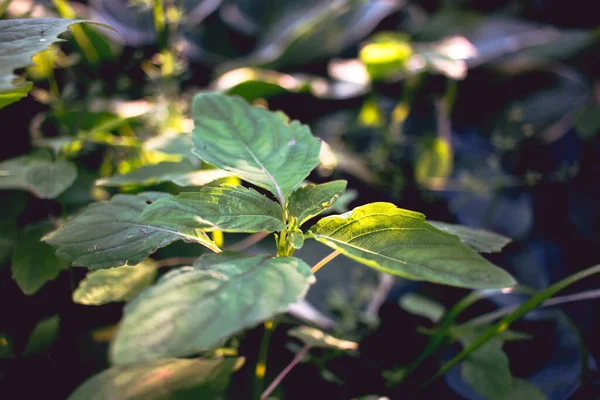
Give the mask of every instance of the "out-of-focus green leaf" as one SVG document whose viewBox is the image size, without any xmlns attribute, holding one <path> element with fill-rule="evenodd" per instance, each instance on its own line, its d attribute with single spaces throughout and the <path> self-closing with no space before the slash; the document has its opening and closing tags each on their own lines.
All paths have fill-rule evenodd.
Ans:
<svg viewBox="0 0 600 400">
<path fill-rule="evenodd" d="M 418 153 L 415 168 L 415 179 L 421 185 L 429 187 L 435 187 L 446 181 L 447 178 L 451 175 L 453 167 L 453 150 L 449 142 L 441 138 L 432 138 L 424 141 Z"/>
<path fill-rule="evenodd" d="M 63 41 L 57 37 L 68 29 L 67 28 L 74 24 L 86 21 L 68 19 L 52 18 L 42 18 L 36 19 L 25 19 L 0 20 L 0 93 L 12 91 L 16 89 L 22 89 L 22 85 L 14 85 L 13 80 L 18 77 L 13 74 L 14 69 L 23 68 L 32 65 L 32 57 L 37 53 L 44 50 L 53 43 Z"/>
<path fill-rule="evenodd" d="M 302 341 L 306 345 L 311 347 L 326 348 L 333 348 L 339 350 L 356 350 L 358 347 L 358 343 L 336 338 L 320 330 L 306 326 L 299 326 L 288 331 L 288 335 L 296 338 Z"/>
<path fill-rule="evenodd" d="M 28 190 L 40 198 L 49 199 L 55 198 L 69 188 L 75 180 L 77 176 L 77 170 L 74 164 L 70 162 L 59 160 L 54 162 L 49 160 L 35 159 L 25 156 L 12 159 L 0 163 L 0 189 L 17 189 Z"/>
<path fill-rule="evenodd" d="M 57 257 L 53 248 L 49 245 L 40 241 L 44 232 L 39 230 L 33 230 L 22 233 L 18 239 L 12 258 L 11 267 L 12 276 L 23 292 L 27 295 L 31 295 L 35 293 L 47 282 L 56 278 L 62 269 L 67 269 L 69 265 L 68 262 Z"/>
<path fill-rule="evenodd" d="M 514 285 L 515 281 L 508 273 L 492 264 L 460 242 L 458 237 L 444 232 L 427 223 L 423 214 L 398 208 L 390 203 L 378 202 L 359 207 L 343 215 L 324 217 L 307 233 L 307 237 L 311 237 L 372 268 L 409 279 L 422 280 L 454 286 L 473 288 L 501 288 Z"/>
<path fill-rule="evenodd" d="M 288 206 L 288 210 L 292 217 L 296 217 L 298 221 L 296 226 L 300 226 L 313 217 L 318 215 L 327 209 L 333 206 L 337 200 L 343 193 L 348 182 L 342 180 L 338 180 L 319 185 L 309 184 L 296 190 L 290 197 Z"/>
<path fill-rule="evenodd" d="M 170 224 L 180 227 L 199 229 L 206 231 L 241 232 L 271 232 L 286 229 L 283 220 L 283 210 L 280 205 L 254 190 L 239 186 L 224 184 L 218 187 L 206 186 L 198 192 L 184 192 L 178 196 L 168 197 L 157 201 L 145 209 L 141 215 L 141 220 L 154 224 Z"/>
<path fill-rule="evenodd" d="M 461 374 L 466 383 L 470 386 L 478 393 L 487 399 L 494 400 L 505 400 L 510 398 L 509 396 L 512 384 L 512 378 L 509 367 L 509 361 L 507 356 L 502 350 L 503 340 L 498 337 L 491 340 L 471 354 L 463 363 Z M 461 332 L 459 339 L 464 347 L 468 347 L 475 339 L 479 335 L 475 332 L 466 330 Z"/>
<path fill-rule="evenodd" d="M 169 358 L 136 364 L 113 367 L 93 376 L 82 384 L 69 396 L 68 400 L 99 400 L 120 399 L 169 400 L 220 399 L 223 392 L 228 388 L 230 376 L 244 364 L 244 358 L 193 359 L 181 359 Z"/>
<path fill-rule="evenodd" d="M 593 103 L 586 106 L 581 109 L 576 117 L 575 123 L 577 131 L 580 137 L 586 140 L 590 140 L 597 136 L 600 132 L 600 103 Z"/>
<path fill-rule="evenodd" d="M 134 266 L 123 266 L 115 268 L 105 269 L 89 272 L 84 280 L 80 282 L 78 287 L 73 294 L 73 302 L 86 305 L 101 305 L 112 302 L 116 302 L 129 301 L 140 292 L 152 284 L 156 276 L 157 268 L 150 260 L 146 260 L 141 263 Z"/>
<path fill-rule="evenodd" d="M 290 123 L 283 113 L 274 113 L 258 107 L 252 107 L 242 99 L 218 94 L 203 93 L 194 97 L 192 113 L 195 125 L 192 139 L 194 152 L 201 159 L 256 185 L 271 191 L 284 206 L 291 192 L 297 187 L 319 163 L 320 142 L 312 135 L 308 127 L 294 121 Z"/>
<path fill-rule="evenodd" d="M 366 45 L 361 48 L 359 55 L 360 60 L 364 63 L 369 74 L 373 80 L 383 79 L 406 72 L 407 65 L 413 53 L 413 49 L 409 43 L 406 36 L 393 32 L 382 32 L 371 37 Z"/>
<path fill-rule="evenodd" d="M 400 298 L 399 304 L 404 310 L 410 313 L 424 317 L 430 320 L 434 323 L 440 321 L 440 320 L 446 311 L 444 306 L 426 297 L 413 293 L 409 293 Z"/>
<path fill-rule="evenodd" d="M 57 254 L 71 262 L 75 266 L 83 266 L 93 269 L 111 268 L 126 265 L 136 265 L 158 249 L 178 240 L 183 240 L 201 244 L 216 251 L 220 251 L 205 233 L 194 229 L 185 229 L 179 230 L 170 226 L 141 222 L 139 218 L 144 209 L 155 201 L 170 196 L 169 194 L 148 192 L 135 195 L 117 195 L 107 202 L 93 203 L 81 214 L 72 219 L 57 230 L 41 239 L 57 248 Z"/>
<path fill-rule="evenodd" d="M 10 358 L 12 355 L 13 350 L 12 349 L 12 339 L 8 334 L 4 332 L 0 332 L 0 359 Z"/>
<path fill-rule="evenodd" d="M 111 351 L 111 358 L 117 365 L 172 356 L 179 357 L 188 356 L 213 347 L 232 334 L 286 311 L 289 305 L 303 298 L 314 279 L 309 266 L 299 259 L 291 257 L 274 258 L 268 255 L 246 257 L 240 254 L 226 253 L 202 257 L 194 267 L 181 267 L 164 276 L 153 286 L 143 292 L 125 306 L 124 317 Z"/>
<path fill-rule="evenodd" d="M 475 251 L 482 253 L 487 253 L 500 252 L 502 248 L 512 241 L 512 239 L 496 233 L 481 229 L 470 228 L 465 226 L 435 221 L 428 221 L 428 223 L 443 231 L 456 236 L 466 245 Z"/>
<path fill-rule="evenodd" d="M 8 105 L 18 101 L 27 95 L 33 86 L 33 82 L 27 82 L 12 90 L 4 92 L 0 92 L 0 109 Z"/>
<path fill-rule="evenodd" d="M 60 319 L 58 314 L 42 320 L 36 324 L 29 337 L 26 348 L 23 352 L 23 356 L 28 356 L 40 353 L 50 348 L 58 336 Z"/>
</svg>

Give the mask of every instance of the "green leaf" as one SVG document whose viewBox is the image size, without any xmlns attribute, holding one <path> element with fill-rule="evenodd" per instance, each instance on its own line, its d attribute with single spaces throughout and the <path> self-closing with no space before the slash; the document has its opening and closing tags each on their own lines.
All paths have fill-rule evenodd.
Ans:
<svg viewBox="0 0 600 400">
<path fill-rule="evenodd" d="M 546 400 L 547 396 L 539 389 L 534 385 L 523 379 L 515 378 L 513 376 L 512 383 L 510 393 L 507 398 L 511 400 Z"/>
<path fill-rule="evenodd" d="M 464 226 L 458 225 L 435 221 L 428 221 L 428 223 L 447 233 L 458 236 L 461 242 L 475 251 L 481 253 L 487 253 L 500 252 L 502 248 L 513 240 L 502 235 L 485 230 L 470 228 Z"/>
<path fill-rule="evenodd" d="M 220 399 L 222 394 L 228 387 L 231 374 L 243 365 L 244 358 L 194 359 L 175 359 L 171 358 L 131 365 L 113 367 L 93 376 L 82 384 L 69 396 L 68 400 L 99 400 L 120 399 L 169 400 Z"/>
<path fill-rule="evenodd" d="M 586 140 L 590 140 L 597 136 L 600 131 L 600 103 L 592 103 L 586 105 L 576 114 L 575 125 L 577 132 L 582 139 Z"/>
<path fill-rule="evenodd" d="M 151 223 L 172 224 L 178 226 L 209 231 L 217 230 L 227 232 L 265 232 L 280 231 L 286 228 L 283 219 L 283 211 L 280 205 L 254 190 L 239 186 L 224 184 L 218 187 L 209 186 L 203 188 L 198 192 L 183 193 L 175 197 L 170 197 L 159 200 L 144 210 L 140 219 Z"/>
<path fill-rule="evenodd" d="M 313 184 L 307 185 L 298 189 L 290 196 L 288 208 L 290 214 L 298 219 L 297 226 L 300 226 L 313 217 L 330 208 L 343 193 L 346 187 L 347 181 L 339 180 L 317 185 Z"/>
<path fill-rule="evenodd" d="M 512 378 L 509 367 L 509 359 L 502 349 L 503 341 L 498 337 L 491 340 L 472 353 L 464 360 L 461 372 L 461 374 L 466 383 L 482 396 L 491 400 L 505 400 L 510 398 L 509 395 L 512 383 Z M 479 333 L 469 330 L 462 331 L 459 340 L 466 349 L 477 337 Z"/>
<path fill-rule="evenodd" d="M 33 86 L 33 82 L 26 82 L 25 84 L 21 85 L 13 90 L 6 92 L 0 92 L 0 109 L 6 106 L 18 101 L 27 95 Z"/>
<path fill-rule="evenodd" d="M 73 294 L 73 302 L 86 305 L 101 305 L 112 302 L 116 302 L 129 301 L 142 291 L 152 284 L 156 276 L 157 270 L 155 265 L 150 260 L 146 260 L 139 264 L 134 266 L 126 266 L 89 272 L 84 280 L 80 282 L 78 287 Z"/>
<path fill-rule="evenodd" d="M 97 180 L 96 184 L 101 186 L 154 185 L 167 181 L 172 182 L 180 186 L 202 186 L 216 180 L 230 176 L 230 174 L 222 170 L 215 169 L 205 170 L 198 170 L 191 161 L 185 159 L 180 162 L 161 162 L 157 164 L 142 166 L 128 173 Z"/>
<path fill-rule="evenodd" d="M 59 330 L 59 321 L 60 323 L 59 315 L 55 315 L 38 322 L 35 326 L 29 337 L 25 350 L 23 352 L 23 356 L 28 356 L 41 353 L 50 348 L 58 336 Z"/>
<path fill-rule="evenodd" d="M 98 269 L 116 267 L 124 265 L 136 265 L 158 249 L 180 239 L 201 244 L 215 251 L 220 251 L 205 233 L 192 229 L 179 229 L 164 225 L 141 222 L 139 218 L 143 210 L 155 201 L 171 196 L 167 194 L 149 192 L 136 195 L 116 195 L 110 201 L 91 204 L 81 215 L 77 216 L 55 231 L 41 239 L 57 248 L 57 254 L 71 262 L 75 266 L 85 266 L 91 269 Z"/>
<path fill-rule="evenodd" d="M 404 310 L 412 314 L 424 317 L 435 323 L 440 321 L 446 311 L 442 305 L 426 297 L 413 293 L 409 293 L 400 298 L 399 304 Z"/>
<path fill-rule="evenodd" d="M 59 274 L 61 270 L 68 268 L 68 262 L 57 257 L 53 248 L 49 245 L 40 241 L 44 232 L 39 230 L 25 232 L 19 239 L 12 257 L 11 268 L 12 276 L 23 292 L 27 295 L 31 295 L 35 293 L 47 282 L 56 278 Z"/>
<path fill-rule="evenodd" d="M 298 229 L 295 230 L 290 232 L 289 233 L 289 240 L 293 247 L 293 248 L 297 250 L 302 248 L 304 243 L 304 235 L 302 231 Z"/>
<path fill-rule="evenodd" d="M 366 265 L 381 271 L 413 280 L 422 280 L 454 286 L 472 288 L 501 288 L 514 285 L 515 281 L 508 273 L 492 264 L 460 242 L 457 237 L 444 232 L 427 223 L 423 214 L 401 209 L 390 203 L 378 202 L 355 208 L 353 211 L 337 216 L 332 216 L 321 219 L 306 235 L 317 240 Z"/>
<path fill-rule="evenodd" d="M 320 143 L 311 133 L 308 127 L 296 121 L 290 123 L 283 113 L 276 113 L 260 108 L 251 106 L 240 98 L 208 93 L 201 93 L 194 98 L 192 112 L 195 125 L 192 138 L 194 153 L 203 160 L 256 185 L 271 191 L 284 206 L 289 195 L 309 174 L 319 164 Z"/>
<path fill-rule="evenodd" d="M 17 85 L 13 84 L 13 80 L 18 77 L 12 73 L 15 69 L 24 68 L 33 65 L 32 58 L 35 54 L 46 49 L 52 44 L 63 40 L 56 37 L 66 31 L 69 26 L 86 21 L 68 19 L 50 18 L 45 18 L 33 19 L 26 19 L 0 20 L 0 93 L 21 89 L 23 84 Z"/>
<path fill-rule="evenodd" d="M 12 339 L 6 332 L 0 332 L 0 359 L 2 359 L 11 358 L 13 354 L 13 350 Z"/>
<path fill-rule="evenodd" d="M 70 162 L 59 160 L 54 162 L 49 160 L 35 159 L 25 156 L 4 161 L 0 165 L 0 189 L 18 189 L 27 190 L 39 197 L 45 199 L 51 199 L 56 197 L 62 193 L 72 185 L 77 176 L 77 170 L 74 164 Z"/>
<path fill-rule="evenodd" d="M 320 330 L 306 326 L 299 326 L 288 331 L 288 335 L 296 338 L 302 341 L 306 345 L 311 347 L 326 348 L 332 348 L 340 350 L 354 350 L 358 349 L 358 343 L 336 338 Z"/>
<path fill-rule="evenodd" d="M 268 255 L 246 257 L 240 254 L 225 253 L 216 255 L 203 256 L 194 267 L 185 267 L 174 270 L 159 280 L 156 284 L 139 295 L 124 308 L 124 317 L 111 351 L 112 359 L 117 365 L 173 356 L 178 357 L 188 356 L 213 347 L 231 335 L 285 311 L 293 303 L 304 297 L 314 279 L 309 266 L 299 259 L 292 257 L 273 258 Z"/>
<path fill-rule="evenodd" d="M 444 182 L 448 178 L 452 172 L 453 166 L 453 150 L 451 145 L 446 139 L 440 138 L 433 138 L 424 140 L 419 150 L 415 167 L 415 179 L 420 185 L 429 186 L 437 186 L 440 182 Z"/>
</svg>

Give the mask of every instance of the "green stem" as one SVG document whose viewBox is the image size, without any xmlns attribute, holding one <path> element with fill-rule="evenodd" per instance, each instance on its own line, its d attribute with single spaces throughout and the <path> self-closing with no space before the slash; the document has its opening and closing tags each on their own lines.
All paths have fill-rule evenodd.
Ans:
<svg viewBox="0 0 600 400">
<path fill-rule="evenodd" d="M 153 15 L 155 28 L 157 36 L 157 43 L 160 49 L 166 49 L 168 43 L 165 16 L 163 4 L 163 0 L 153 0 Z"/>
<path fill-rule="evenodd" d="M 595 266 L 579 272 L 564 279 L 535 295 L 501 320 L 496 324 L 485 330 L 475 341 L 456 356 L 442 366 L 438 372 L 420 387 L 423 388 L 444 374 L 479 348 L 500 333 L 509 328 L 511 324 L 542 304 L 547 299 L 566 287 L 581 279 L 600 272 L 600 265 Z"/>
<path fill-rule="evenodd" d="M 255 375 L 254 390 L 253 399 L 260 399 L 264 384 L 264 378 L 266 373 L 266 369 L 268 353 L 268 349 L 271 336 L 274 328 L 275 322 L 274 320 L 269 320 L 264 323 L 264 331 L 260 347 L 258 359 L 255 369 Z"/>
</svg>

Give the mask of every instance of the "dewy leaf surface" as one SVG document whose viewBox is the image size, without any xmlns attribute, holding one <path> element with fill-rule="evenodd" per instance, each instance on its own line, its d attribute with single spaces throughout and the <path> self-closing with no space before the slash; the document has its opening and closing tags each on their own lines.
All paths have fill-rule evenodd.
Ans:
<svg viewBox="0 0 600 400">
<path fill-rule="evenodd" d="M 307 237 L 313 237 L 319 241 L 364 264 L 381 271 L 409 279 L 429 281 L 448 285 L 471 288 L 500 288 L 514 285 L 515 281 L 508 273 L 492 264 L 460 242 L 459 238 L 444 232 L 427 223 L 423 214 L 397 208 L 394 204 L 380 202 L 358 207 L 345 214 L 323 218 L 308 232 Z"/>
<path fill-rule="evenodd" d="M 170 358 L 131 365 L 112 367 L 93 376 L 82 384 L 69 396 L 67 400 L 106 400 L 113 399 L 160 400 L 219 399 L 228 386 L 231 374 L 239 368 L 244 362 L 244 358 L 190 359 L 181 359 Z"/>
<path fill-rule="evenodd" d="M 101 305 L 113 302 L 117 302 L 128 301 L 140 292 L 152 284 L 157 273 L 157 269 L 153 262 L 146 260 L 139 264 L 134 266 L 123 266 L 115 268 L 105 269 L 89 272 L 84 280 L 81 281 L 78 287 L 73 294 L 73 302 L 86 305 Z"/>
<path fill-rule="evenodd" d="M 280 231 L 286 228 L 283 219 L 283 210 L 280 205 L 254 190 L 239 186 L 224 184 L 218 187 L 204 187 L 198 192 L 183 193 L 178 196 L 168 197 L 157 201 L 144 210 L 141 216 L 141 220 L 153 223 L 170 223 L 183 227 L 201 229 L 207 231 L 218 230 L 228 232 L 265 232 Z"/>
<path fill-rule="evenodd" d="M 480 229 L 476 229 L 458 225 L 435 221 L 428 221 L 428 223 L 445 232 L 459 237 L 460 241 L 475 251 L 480 253 L 484 252 L 485 253 L 500 252 L 502 248 L 512 241 L 512 239 L 496 233 Z"/>
<path fill-rule="evenodd" d="M 56 161 L 41 159 L 32 159 L 28 157 L 21 157 L 3 161 L 0 165 L 0 189 L 17 189 L 28 190 L 38 197 L 45 199 L 51 199 L 56 197 L 62 193 L 72 185 L 77 176 L 77 170 L 74 164 L 70 162 L 60 160 Z"/>
<path fill-rule="evenodd" d="M 286 311 L 291 304 L 304 297 L 314 279 L 309 266 L 299 259 L 292 257 L 274 258 L 268 255 L 246 257 L 240 254 L 224 253 L 202 257 L 194 267 L 182 267 L 167 274 L 156 284 L 139 295 L 125 307 L 124 317 L 111 351 L 113 363 L 123 364 L 174 356 L 181 357 L 188 356 L 213 347 L 232 334 Z"/>
<path fill-rule="evenodd" d="M 309 174 L 319 164 L 320 143 L 311 133 L 308 127 L 296 121 L 290 123 L 285 115 L 279 112 L 275 113 L 261 108 L 251 106 L 240 98 L 210 93 L 201 93 L 194 98 L 192 111 L 195 127 L 192 134 L 193 152 L 201 159 L 256 185 L 271 191 L 283 205 L 289 195 Z"/>
<path fill-rule="evenodd" d="M 290 196 L 288 208 L 291 215 L 297 217 L 299 227 L 311 218 L 319 214 L 333 205 L 338 198 L 342 195 L 348 182 L 342 180 L 338 180 L 323 184 L 310 184 L 298 189 Z"/>
<path fill-rule="evenodd" d="M 20 85 L 13 85 L 12 81 L 17 77 L 12 73 L 16 69 L 27 67 L 33 65 L 32 58 L 36 53 L 46 49 L 53 43 L 61 41 L 57 36 L 66 31 L 68 27 L 74 24 L 87 21 L 69 19 L 51 18 L 42 18 L 36 19 L 25 19 L 0 20 L 0 93 L 10 91 L 19 88 Z"/>
<path fill-rule="evenodd" d="M 205 233 L 191 229 L 179 229 L 170 225 L 144 223 L 139 220 L 140 215 L 147 206 L 157 200 L 171 196 L 167 194 L 149 192 L 136 195 L 116 195 L 110 201 L 91 204 L 81 215 L 77 216 L 55 231 L 41 239 L 57 248 L 57 254 L 71 262 L 75 266 L 85 266 L 91 269 L 98 269 L 116 267 L 124 265 L 136 265 L 158 249 L 180 239 L 201 244 L 215 251 L 220 251 Z"/>
</svg>

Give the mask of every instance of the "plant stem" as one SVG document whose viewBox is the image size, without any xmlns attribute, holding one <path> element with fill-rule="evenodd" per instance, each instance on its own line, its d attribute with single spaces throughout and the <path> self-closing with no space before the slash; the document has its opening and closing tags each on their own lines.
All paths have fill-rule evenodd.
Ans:
<svg viewBox="0 0 600 400">
<path fill-rule="evenodd" d="M 320 261 L 312 267 L 311 272 L 314 274 L 325 265 L 328 263 L 340 254 L 341 254 L 340 251 L 336 250 L 331 253 L 325 257 Z"/>
<path fill-rule="evenodd" d="M 156 261 L 155 263 L 158 268 L 163 267 L 168 267 L 180 265 L 192 265 L 199 258 L 197 257 L 171 257 L 173 258 L 169 258 Z"/>
<path fill-rule="evenodd" d="M 163 4 L 163 0 L 153 0 L 153 14 L 154 24 L 157 36 L 157 41 L 158 45 L 161 50 L 167 48 L 167 40 L 168 42 L 167 34 L 165 16 Z"/>
<path fill-rule="evenodd" d="M 227 250 L 236 251 L 241 251 L 257 243 L 263 239 L 272 233 L 266 232 L 260 232 L 251 235 L 228 247 Z"/>
<path fill-rule="evenodd" d="M 263 389 L 264 377 L 266 373 L 266 365 L 268 353 L 268 348 L 270 339 L 274 326 L 274 320 L 269 320 L 264 323 L 264 331 L 260 347 L 258 359 L 255 369 L 255 373 L 254 394 L 253 399 L 260 399 L 260 395 Z"/>
<path fill-rule="evenodd" d="M 293 359 L 284 370 L 282 370 L 279 374 L 261 395 L 260 399 L 264 400 L 272 393 L 285 377 L 293 368 L 296 365 L 300 362 L 306 353 L 310 350 L 311 346 L 305 345 L 296 355 Z"/>
<path fill-rule="evenodd" d="M 600 264 L 572 275 L 564 279 L 535 295 L 501 320 L 496 324 L 485 330 L 474 342 L 453 358 L 442 366 L 438 372 L 420 387 L 423 388 L 447 372 L 453 367 L 471 354 L 480 347 L 500 333 L 509 328 L 511 324 L 542 304 L 547 299 L 566 287 L 577 281 L 586 277 L 600 272 Z"/>
</svg>

